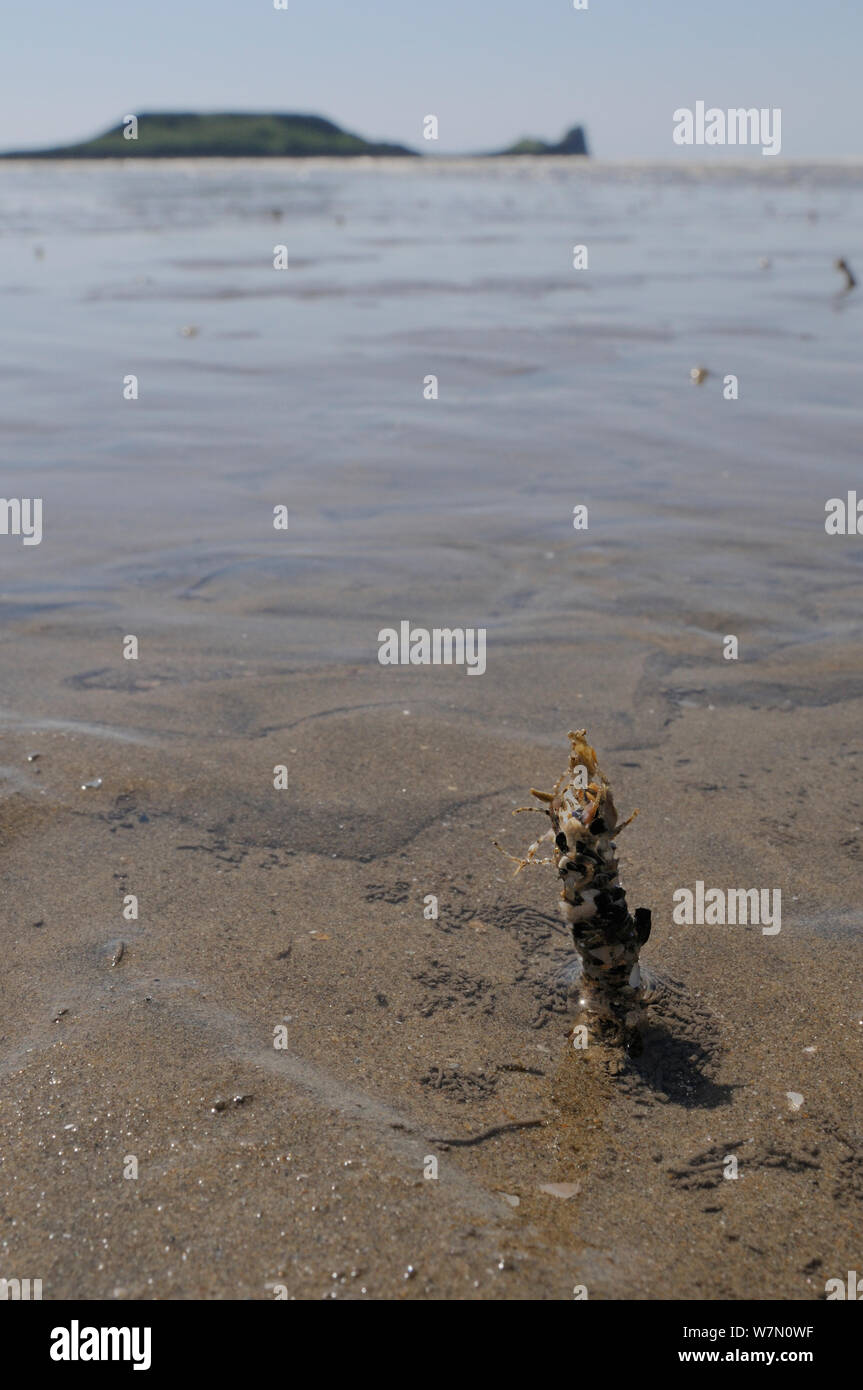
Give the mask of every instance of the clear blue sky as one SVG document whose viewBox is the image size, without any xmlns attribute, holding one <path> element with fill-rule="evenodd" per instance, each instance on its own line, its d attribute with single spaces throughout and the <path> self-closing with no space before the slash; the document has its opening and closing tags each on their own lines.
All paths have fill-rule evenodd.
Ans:
<svg viewBox="0 0 863 1390">
<path fill-rule="evenodd" d="M 569 0 L 291 0 L 285 13 L 267 0 L 7 0 L 0 25 L 0 149 L 70 142 L 96 133 L 127 114 L 159 109 L 308 111 L 328 116 L 360 134 L 412 144 L 438 154 L 500 148 L 525 133 L 555 140 L 570 124 L 585 122 L 593 151 L 598 157 L 684 159 L 705 154 L 672 145 L 672 111 L 701 99 L 712 106 L 782 107 L 782 157 L 862 156 L 863 0 L 589 0 L 589 10 L 577 13 Z M 440 141 L 435 145 L 421 141 L 421 118 L 431 112 L 440 118 Z"/>
</svg>

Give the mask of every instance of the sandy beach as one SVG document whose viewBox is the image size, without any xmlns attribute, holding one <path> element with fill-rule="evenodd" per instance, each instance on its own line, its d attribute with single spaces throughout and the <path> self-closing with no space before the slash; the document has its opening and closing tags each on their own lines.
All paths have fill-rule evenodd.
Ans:
<svg viewBox="0 0 863 1390">
<path fill-rule="evenodd" d="M 618 166 L 403 169 L 249 164 L 236 173 L 212 167 L 9 168 L 5 239 L 4 496 L 43 498 L 42 544 L 0 535 L 0 942 L 0 1274 L 43 1279 L 45 1299 L 553 1299 L 824 1299 L 826 1281 L 859 1267 L 863 1181 L 860 959 L 863 537 L 825 534 L 825 503 L 859 483 L 859 301 L 841 294 L 834 257 L 863 262 L 863 166 L 708 172 Z M 588 728 L 623 813 L 640 808 L 619 844 L 629 902 L 654 913 L 643 960 L 656 982 L 647 1047 L 617 1074 L 571 1047 L 565 976 L 574 956 L 550 867 L 514 872 L 492 841 L 521 853 L 540 820 L 510 813 L 564 771 L 568 729 Z M 487 630 L 487 668 L 380 665 L 377 633 L 400 623 Z M 697 885 L 781 890 L 782 927 L 674 923 L 674 893 Z M 590 244 L 590 271 L 572 270 L 572 244 Z M 275 244 L 289 245 L 290 270 L 272 270 Z M 739 378 L 739 400 L 723 399 L 725 374 Z M 739 637 L 739 660 L 723 659 L 725 635 Z"/>
</svg>

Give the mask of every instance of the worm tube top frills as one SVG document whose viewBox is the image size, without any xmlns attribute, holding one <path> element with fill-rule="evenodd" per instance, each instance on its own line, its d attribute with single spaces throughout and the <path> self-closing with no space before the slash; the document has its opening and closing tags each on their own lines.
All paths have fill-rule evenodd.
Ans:
<svg viewBox="0 0 863 1390">
<path fill-rule="evenodd" d="M 620 825 L 610 787 L 599 767 L 594 749 L 587 743 L 585 729 L 569 734 L 571 745 L 568 769 L 549 794 L 531 789 L 531 793 L 542 802 L 552 827 L 529 847 L 526 858 L 519 861 L 520 868 L 531 862 L 554 863 L 562 881 L 561 906 L 566 921 L 570 924 L 582 967 L 578 988 L 579 1020 L 587 1025 L 589 1040 L 624 1046 L 635 1055 L 641 1050 L 641 1037 L 647 1022 L 638 953 L 650 934 L 651 912 L 640 908 L 631 916 L 620 881 L 614 836 L 634 819 L 634 815 Z M 542 843 L 553 841 L 553 860 L 535 860 Z"/>
</svg>

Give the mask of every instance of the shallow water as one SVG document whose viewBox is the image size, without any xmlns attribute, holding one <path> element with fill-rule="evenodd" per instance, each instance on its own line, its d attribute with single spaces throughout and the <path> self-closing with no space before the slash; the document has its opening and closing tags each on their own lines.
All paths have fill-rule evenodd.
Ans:
<svg viewBox="0 0 863 1390">
<path fill-rule="evenodd" d="M 324 619 L 336 609 L 355 630 L 351 653 L 368 654 L 382 599 L 397 589 L 416 620 L 430 593 L 441 621 L 485 624 L 503 638 L 589 610 L 600 617 L 624 609 L 659 633 L 678 629 L 682 584 L 692 599 L 684 621 L 696 637 L 731 613 L 772 647 L 855 633 L 859 609 L 842 592 L 861 572 L 854 539 L 824 536 L 824 501 L 853 487 L 863 413 L 857 388 L 861 299 L 840 293 L 837 254 L 863 266 L 863 166 L 775 166 L 734 171 L 569 164 L 552 161 L 413 164 L 191 161 L 126 165 L 9 164 L 1 168 L 5 401 L 2 413 L 5 495 L 43 495 L 46 537 L 38 548 L 4 540 L 0 556 L 6 602 L 23 606 L 70 600 L 104 607 L 110 591 L 134 589 L 137 603 L 179 603 L 239 605 L 269 628 L 288 620 L 293 648 L 306 660 L 346 654 Z M 290 505 L 290 540 L 272 533 L 272 506 Z M 573 535 L 572 507 L 590 505 L 590 531 Z M 589 246 L 589 270 L 572 270 L 573 244 Z M 740 400 L 722 400 L 726 372 L 739 376 Z M 123 400 L 123 378 L 138 375 L 140 399 Z M 440 400 L 423 400 L 423 379 L 438 375 Z M 275 245 L 288 245 L 289 270 L 272 269 Z M 712 372 L 701 388 L 688 379 L 696 363 Z M 805 587 L 795 577 L 801 551 L 810 570 Z M 788 586 L 800 589 L 790 619 Z"/>
</svg>

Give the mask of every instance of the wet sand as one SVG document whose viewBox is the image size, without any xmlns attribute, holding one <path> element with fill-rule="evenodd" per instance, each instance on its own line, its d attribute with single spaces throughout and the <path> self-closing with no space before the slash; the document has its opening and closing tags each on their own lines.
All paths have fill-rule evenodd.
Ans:
<svg viewBox="0 0 863 1390">
<path fill-rule="evenodd" d="M 859 936 L 853 905 L 860 851 L 846 812 L 859 806 L 858 700 L 840 700 L 816 715 L 835 752 L 789 764 L 788 749 L 810 747 L 812 709 L 677 709 L 667 687 L 588 648 L 576 664 L 546 643 L 508 652 L 506 684 L 479 699 L 462 671 L 413 673 L 363 667 L 302 673 L 198 671 L 140 691 L 65 684 L 66 728 L 8 729 L 5 758 L 23 784 L 4 804 L 3 843 L 8 953 L 3 992 L 4 1265 L 41 1271 L 50 1296 L 265 1297 L 273 1280 L 299 1298 L 367 1289 L 369 1296 L 566 1297 L 580 1283 L 595 1297 L 817 1297 L 830 1270 L 852 1268 L 859 1213 Z M 643 1059 L 614 1080 L 568 1049 L 566 999 L 553 977 L 572 954 L 556 915 L 554 874 L 538 868 L 514 880 L 490 840 L 523 846 L 525 818 L 509 820 L 522 786 L 551 783 L 561 761 L 558 715 L 535 708 L 536 666 L 557 686 L 580 684 L 585 663 L 637 725 L 626 744 L 615 743 L 613 713 L 591 721 L 620 788 L 643 810 L 621 849 L 631 901 L 653 906 L 655 926 L 643 960 L 672 983 L 652 1012 L 657 1029 Z M 670 894 L 701 876 L 715 883 L 781 885 L 783 931 L 768 938 L 756 927 L 674 927 Z M 160 730 L 127 742 L 99 737 L 97 716 L 115 728 Z M 545 1182 L 580 1182 L 581 1193 L 566 1202 L 539 1191 Z M 456 1146 L 494 1126 L 540 1120 L 542 1124 Z M 814 783 L 832 788 L 809 831 Z M 271 791 L 273 765 L 289 765 L 289 790 Z M 165 672 L 179 655 L 167 644 L 150 662 Z M 722 1179 L 726 1154 L 739 1157 L 740 1179 Z M 64 677 L 43 671 L 40 688 L 61 693 Z M 122 918 L 128 892 L 139 896 L 139 920 Z M 440 898 L 437 922 L 423 917 L 426 893 Z M 127 1154 L 138 1156 L 138 1181 L 122 1179 Z M 274 1028 L 285 1022 L 289 1049 L 273 1049 Z M 427 1155 L 439 1158 L 438 1180 L 422 1177 Z M 651 731 L 647 707 L 665 715 L 662 735 Z M 792 1113 L 786 1091 L 805 1096 Z"/>
<path fill-rule="evenodd" d="M 846 254 L 860 225 L 856 184 L 751 186 L 743 179 L 722 244 L 787 245 L 806 267 L 770 285 L 687 263 L 666 316 L 650 297 L 622 321 L 623 287 L 551 309 L 537 288 L 511 307 L 511 331 L 475 323 L 516 291 L 492 287 L 456 322 L 448 301 L 402 288 L 382 323 L 382 267 L 367 294 L 344 268 L 349 306 L 321 297 L 312 339 L 250 300 L 207 300 L 201 338 L 181 343 L 176 326 L 194 320 L 180 288 L 143 300 L 99 299 L 91 234 L 83 231 L 58 338 L 103 325 L 56 368 L 58 393 L 37 410 L 26 385 L 2 422 L 18 451 L 4 474 L 5 495 L 43 495 L 47 530 L 39 548 L 3 536 L 0 857 L 5 968 L 0 983 L 0 1276 L 43 1279 L 45 1298 L 518 1298 L 664 1299 L 823 1298 L 825 1281 L 859 1267 L 863 1158 L 859 904 L 861 796 L 860 538 L 824 535 L 824 501 L 854 486 L 861 409 L 850 389 L 858 308 L 836 308 L 821 224 L 804 210 L 843 211 Z M 522 850 L 542 822 L 509 814 L 564 769 L 567 729 L 587 725 L 623 812 L 641 811 L 619 843 L 629 905 L 652 908 L 654 927 L 642 959 L 660 979 L 645 1056 L 616 1075 L 571 1047 L 563 971 L 573 957 L 550 868 L 514 875 L 491 841 Z M 376 633 L 404 618 L 419 626 L 487 626 L 488 670 L 380 667 Z M 706 884 L 782 889 L 782 930 L 672 923 L 673 891 Z M 714 372 L 746 362 L 740 403 L 688 383 L 689 366 L 705 358 Z M 598 236 L 618 234 L 634 194 L 589 185 Z M 146 394 L 125 406 L 115 387 L 157 321 Z M 274 236 L 261 213 L 213 236 L 247 256 Z M 33 287 L 34 310 L 22 311 L 25 361 L 58 284 Z M 476 235 L 501 233 L 498 186 L 465 219 Z M 350 180 L 290 238 L 301 242 L 358 194 Z M 648 185 L 642 196 L 667 225 L 692 202 Z M 527 213 L 520 173 L 510 191 L 534 248 L 550 228 Z M 436 368 L 454 400 L 424 405 L 417 383 Z M 692 193 L 708 227 L 722 188 Z M 246 379 L 243 340 L 212 335 L 262 334 Z M 145 274 L 182 255 L 176 231 Z M 589 532 L 572 531 L 572 505 L 590 503 Z M 740 635 L 741 660 L 722 660 L 723 634 Z M 272 507 L 290 505 L 289 531 L 272 531 Z M 139 635 L 140 659 L 122 659 L 127 633 Z M 405 232 L 393 210 L 375 236 Z M 542 1191 L 546 1184 L 579 1184 L 568 1198 Z M 138 897 L 138 920 L 123 918 L 126 895 Z M 442 319 L 417 326 L 426 301 Z M 215 254 L 197 233 L 193 256 Z"/>
</svg>

